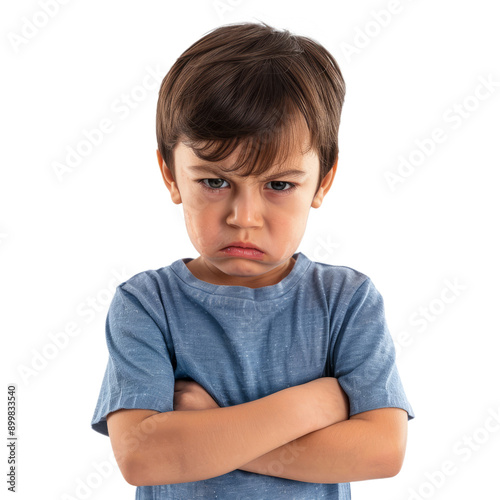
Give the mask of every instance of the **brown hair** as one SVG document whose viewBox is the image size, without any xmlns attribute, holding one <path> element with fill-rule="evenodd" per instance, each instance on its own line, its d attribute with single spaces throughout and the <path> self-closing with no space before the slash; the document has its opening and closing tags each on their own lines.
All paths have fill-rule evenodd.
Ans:
<svg viewBox="0 0 500 500">
<path fill-rule="evenodd" d="M 164 78 L 160 87 L 156 118 L 157 148 L 175 180 L 175 171 L 173 149 L 180 140 L 201 159 L 212 162 L 222 161 L 242 144 L 236 164 L 223 171 L 232 172 L 247 167 L 240 176 L 260 175 L 277 162 L 281 165 L 292 150 L 302 126 L 306 126 L 309 132 L 309 147 L 303 154 L 312 148 L 319 155 L 320 173 L 317 189 L 338 158 L 338 133 L 345 92 L 345 84 L 337 63 L 331 54 L 319 43 L 307 37 L 293 35 L 287 30 L 279 31 L 269 25 L 245 22 L 226 25 L 214 29 L 192 45 L 178 58 Z"/>
</svg>

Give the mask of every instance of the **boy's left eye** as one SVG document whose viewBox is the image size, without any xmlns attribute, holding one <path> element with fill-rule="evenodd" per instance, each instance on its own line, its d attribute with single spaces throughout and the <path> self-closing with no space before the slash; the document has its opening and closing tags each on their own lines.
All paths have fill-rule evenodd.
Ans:
<svg viewBox="0 0 500 500">
<path fill-rule="evenodd" d="M 197 183 L 201 183 L 202 187 L 208 190 L 213 192 L 217 192 L 224 188 L 222 187 L 224 186 L 218 185 L 214 187 L 210 187 L 210 183 L 213 181 L 218 181 L 214 184 L 220 184 L 220 182 L 225 183 L 228 182 L 221 178 L 207 178 L 205 179 L 200 179 Z M 295 184 L 289 182 L 276 180 L 274 181 L 270 181 L 266 184 L 272 184 L 284 187 L 277 189 L 272 189 L 272 191 L 281 192 L 286 192 L 287 194 L 296 188 Z M 286 185 L 287 184 L 291 187 L 285 189 L 284 185 Z M 209 185 L 208 185 L 203 181 L 208 181 Z"/>
</svg>

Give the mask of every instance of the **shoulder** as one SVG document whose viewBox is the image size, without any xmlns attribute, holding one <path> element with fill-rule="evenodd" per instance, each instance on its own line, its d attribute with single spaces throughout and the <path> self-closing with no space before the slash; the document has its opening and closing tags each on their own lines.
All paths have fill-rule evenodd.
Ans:
<svg viewBox="0 0 500 500">
<path fill-rule="evenodd" d="M 383 310 L 383 298 L 368 275 L 351 267 L 343 265 L 335 265 L 311 261 L 307 274 L 308 278 L 303 285 L 315 301 L 323 300 L 328 304 L 328 308 L 337 323 L 353 312 L 362 310 L 367 312 L 375 310 Z"/>
<path fill-rule="evenodd" d="M 367 275 L 360 271 L 348 266 L 342 265 L 335 265 L 319 262 L 312 261 L 309 270 L 309 276 L 311 277 L 310 286 L 320 286 L 333 292 L 351 295 L 360 288 L 363 284 L 367 285 L 372 282 Z"/>
<path fill-rule="evenodd" d="M 142 327 L 152 320 L 157 327 L 164 333 L 168 331 L 167 319 L 166 318 L 167 304 L 171 301 L 171 297 L 174 295 L 169 288 L 164 275 L 164 268 L 158 269 L 151 269 L 139 272 L 118 284 L 110 304 L 108 314 L 108 318 L 110 322 L 115 324 L 127 322 L 131 322 L 135 324 L 142 322 Z"/>
<path fill-rule="evenodd" d="M 131 295 L 140 301 L 160 300 L 160 297 L 165 294 L 170 282 L 172 281 L 170 266 L 166 266 L 156 269 L 150 269 L 139 272 L 131 276 L 117 285 L 116 290 L 117 294 Z"/>
</svg>

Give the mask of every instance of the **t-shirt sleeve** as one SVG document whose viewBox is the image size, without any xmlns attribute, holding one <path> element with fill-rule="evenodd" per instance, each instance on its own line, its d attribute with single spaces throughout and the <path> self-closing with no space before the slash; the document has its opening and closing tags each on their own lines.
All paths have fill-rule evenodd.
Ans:
<svg viewBox="0 0 500 500">
<path fill-rule="evenodd" d="M 160 412 L 173 411 L 174 375 L 170 353 L 167 345 L 165 333 L 168 328 L 160 299 L 151 294 L 129 287 L 127 292 L 125 283 L 118 286 L 111 302 L 106 320 L 105 333 L 109 356 L 97 403 L 91 423 L 92 429 L 109 437 L 106 417 L 109 413 L 119 409 L 151 409 Z"/>
<path fill-rule="evenodd" d="M 374 409 L 389 407 L 401 408 L 407 411 L 409 420 L 414 419 L 414 412 L 405 394 L 395 361 L 396 356 L 394 344 L 386 323 L 383 298 L 368 277 L 354 293 L 348 306 L 333 348 L 331 371 L 349 398 L 350 408 L 349 416 Z"/>
</svg>

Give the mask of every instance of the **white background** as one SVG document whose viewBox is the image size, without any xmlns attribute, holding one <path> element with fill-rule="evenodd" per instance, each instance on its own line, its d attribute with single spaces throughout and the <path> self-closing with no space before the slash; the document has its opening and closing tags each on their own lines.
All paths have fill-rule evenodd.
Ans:
<svg viewBox="0 0 500 500">
<path fill-rule="evenodd" d="M 134 498 L 136 488 L 126 483 L 111 459 L 110 439 L 91 430 L 90 425 L 107 360 L 104 330 L 107 307 L 117 284 L 140 271 L 162 267 L 184 257 L 198 257 L 185 232 L 181 206 L 172 204 L 156 161 L 155 111 L 160 81 L 180 54 L 208 31 L 223 24 L 259 20 L 321 42 L 339 62 L 347 87 L 340 131 L 340 157 L 335 181 L 321 208 L 310 212 L 307 231 L 298 249 L 314 260 L 352 267 L 370 276 L 384 298 L 388 323 L 398 350 L 398 368 L 416 417 L 410 424 L 404 469 L 394 478 L 352 483 L 352 499 L 388 500 L 498 498 L 500 427 L 498 292 L 498 215 L 500 78 L 498 17 L 493 0 L 391 1 L 250 1 L 134 2 L 85 0 L 52 5 L 44 26 L 43 1 L 14 2 L 2 6 L 1 24 L 3 77 L 1 81 L 0 273 L 2 356 L 2 415 L 6 414 L 7 384 L 18 385 L 18 499 L 83 499 L 84 483 L 90 484 L 88 499 Z M 53 165 L 65 163 L 69 148 L 75 148 L 106 117 L 114 127 L 74 168 L 58 177 Z M 415 164 L 392 190 L 386 173 L 397 175 L 402 158 Z M 148 70 L 161 75 L 152 88 L 141 87 Z M 441 143 L 431 143 L 434 129 L 442 129 Z M 59 349 L 53 345 L 56 334 L 68 341 Z M 74 336 L 61 334 L 73 323 L 78 329 Z M 447 461 L 453 472 L 443 477 L 439 472 Z M 99 311 L 89 314 L 88 300 L 95 300 Z M 1 470 L 6 472 L 8 448 L 4 447 Z M 427 154 L 421 153 L 416 141 L 427 144 Z M 98 472 L 95 465 L 105 462 L 108 467 Z M 493 82 L 489 92 L 480 80 Z"/>
</svg>

